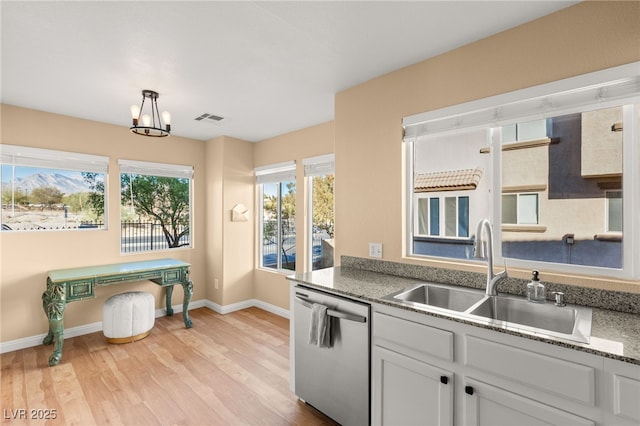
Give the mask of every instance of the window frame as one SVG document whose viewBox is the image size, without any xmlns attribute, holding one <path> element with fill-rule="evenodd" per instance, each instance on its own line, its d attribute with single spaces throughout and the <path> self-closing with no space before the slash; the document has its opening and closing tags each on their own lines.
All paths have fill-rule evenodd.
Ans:
<svg viewBox="0 0 640 426">
<path fill-rule="evenodd" d="M 500 223 L 503 225 L 540 225 L 540 194 L 537 192 L 514 192 L 512 193 L 502 193 L 501 204 L 501 219 Z M 535 196 L 536 203 L 535 210 L 536 222 L 532 223 L 522 222 L 521 218 L 520 209 L 521 204 L 520 201 L 521 197 L 526 196 L 531 196 L 531 195 Z M 503 201 L 505 196 L 516 196 L 516 201 L 515 206 L 516 210 L 515 214 L 516 218 L 516 223 L 502 221 L 503 217 L 504 201 Z"/>
<path fill-rule="evenodd" d="M 15 181 L 15 167 L 25 167 L 66 172 L 95 173 L 103 175 L 104 183 L 103 204 L 103 227 L 71 228 L 44 228 L 38 232 L 57 231 L 85 231 L 92 230 L 101 231 L 108 230 L 108 201 L 109 157 L 98 155 L 40 148 L 7 144 L 0 144 L 0 165 L 10 166 L 12 170 L 12 182 Z M 12 229 L 13 232 L 32 232 L 32 230 L 20 229 Z M 0 223 L 4 224 L 0 216 Z"/>
<path fill-rule="evenodd" d="M 280 163 L 254 168 L 256 178 L 258 202 L 258 215 L 257 213 L 258 229 L 257 268 L 261 270 L 275 272 L 283 274 L 289 274 L 296 271 L 289 269 L 283 269 L 280 251 L 282 240 L 282 223 L 281 219 L 282 211 L 282 183 L 292 182 L 296 183 L 296 196 L 298 189 L 296 177 L 296 164 L 294 160 Z M 264 185 L 275 183 L 278 185 L 277 194 L 277 238 L 276 243 L 278 246 L 276 250 L 276 268 L 264 267 L 264 258 Z M 296 263 L 295 267 L 297 270 L 299 261 L 298 255 L 296 252 Z M 298 243 L 297 228 L 296 230 L 296 240 L 295 244 L 296 248 Z"/>
<path fill-rule="evenodd" d="M 405 195 L 409 208 L 405 209 L 407 223 L 414 224 L 413 189 L 413 146 L 419 139 L 436 135 L 447 135 L 476 128 L 490 129 L 491 175 L 491 194 L 502 194 L 501 157 L 502 147 L 501 126 L 579 112 L 585 112 L 620 106 L 623 110 L 623 227 L 622 265 L 620 269 L 525 260 L 509 258 L 509 266 L 527 268 L 544 268 L 555 272 L 628 279 L 640 279 L 640 266 L 637 261 L 640 251 L 640 223 L 632 220 L 634 212 L 640 211 L 640 141 L 639 137 L 640 81 L 637 71 L 640 62 L 625 65 L 500 95 L 403 118 L 406 168 L 405 183 Z M 489 219 L 494 224 L 502 224 L 501 196 L 491 196 Z M 494 226 L 494 240 L 499 243 L 494 246 L 495 262 L 503 263 L 507 260 L 502 257 L 502 226 Z M 412 258 L 424 258 L 428 256 L 413 254 L 412 247 L 414 236 L 414 226 L 406 227 L 406 256 Z M 446 260 L 451 258 L 435 258 Z"/>
<path fill-rule="evenodd" d="M 122 203 L 120 197 L 122 190 L 122 174 L 171 178 L 178 179 L 188 179 L 189 187 L 188 191 L 189 195 L 189 244 L 184 246 L 162 248 L 147 250 L 141 250 L 123 251 L 122 214 L 119 215 L 120 231 L 120 242 L 119 246 L 121 255 L 130 255 L 168 251 L 193 249 L 195 244 L 194 239 L 194 184 L 193 180 L 194 170 L 193 166 L 164 163 L 151 162 L 135 160 L 118 159 L 118 185 L 119 189 L 118 194 L 118 204 L 122 209 Z"/>
<path fill-rule="evenodd" d="M 454 239 L 469 240 L 471 232 L 471 224 L 469 221 L 470 207 L 470 199 L 469 195 L 459 194 L 464 191 L 453 191 L 449 193 L 440 193 L 440 195 L 434 195 L 434 193 L 424 193 L 414 194 L 414 228 L 413 232 L 414 236 L 427 238 L 449 240 Z M 447 226 L 446 203 L 446 199 L 451 199 L 455 199 L 455 231 L 456 235 L 446 235 Z M 460 236 L 460 198 L 467 198 L 467 235 L 468 236 Z M 427 226 L 429 233 L 425 234 L 420 232 L 420 200 L 427 200 Z M 432 207 L 431 203 L 434 199 L 438 201 L 438 234 L 432 234 Z"/>
<path fill-rule="evenodd" d="M 304 270 L 308 272 L 320 269 L 313 269 L 313 200 L 314 188 L 313 179 L 316 177 L 322 177 L 331 174 L 335 176 L 335 156 L 334 153 L 303 159 L 303 163 L 305 172 L 305 183 L 308 195 L 306 202 L 307 219 L 305 223 L 307 239 L 307 243 L 305 249 L 305 266 Z M 334 225 L 335 223 L 335 205 L 334 207 Z M 335 257 L 333 261 L 335 265 Z"/>
</svg>

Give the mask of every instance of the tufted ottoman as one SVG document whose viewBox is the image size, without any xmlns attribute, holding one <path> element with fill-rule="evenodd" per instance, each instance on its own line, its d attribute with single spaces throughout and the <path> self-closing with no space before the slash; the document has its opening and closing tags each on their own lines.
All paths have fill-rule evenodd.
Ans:
<svg viewBox="0 0 640 426">
<path fill-rule="evenodd" d="M 127 343 L 142 339 L 149 334 L 154 325 L 155 317 L 155 301 L 153 295 L 147 292 L 136 291 L 117 294 L 110 297 L 106 300 L 103 306 L 103 332 L 109 343 Z"/>
</svg>

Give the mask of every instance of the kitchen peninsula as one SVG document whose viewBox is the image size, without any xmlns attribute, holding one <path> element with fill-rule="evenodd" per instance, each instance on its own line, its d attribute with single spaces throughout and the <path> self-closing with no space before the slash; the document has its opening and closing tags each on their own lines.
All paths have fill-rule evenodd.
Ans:
<svg viewBox="0 0 640 426">
<path fill-rule="evenodd" d="M 384 424 L 409 421 L 431 415 L 447 424 L 491 424 L 479 420 L 492 411 L 487 406 L 499 404 L 499 418 L 522 422 L 529 418 L 545 419 L 552 424 L 637 424 L 640 419 L 637 402 L 640 397 L 640 314 L 592 307 L 593 316 L 589 344 L 515 330 L 463 316 L 436 310 L 417 309 L 384 297 L 390 294 L 426 282 L 456 282 L 481 289 L 472 282 L 479 274 L 440 270 L 417 273 L 415 266 L 353 258 L 343 258 L 341 267 L 292 276 L 290 280 L 301 288 L 308 288 L 371 304 L 371 424 Z M 509 291 L 527 283 L 523 280 L 516 280 L 504 285 Z M 580 295 L 566 291 L 570 300 L 582 300 Z M 429 392 L 430 404 L 415 404 L 428 396 L 423 392 Z M 631 299 L 639 295 L 619 295 Z M 588 291 L 576 287 L 575 292 Z"/>
</svg>

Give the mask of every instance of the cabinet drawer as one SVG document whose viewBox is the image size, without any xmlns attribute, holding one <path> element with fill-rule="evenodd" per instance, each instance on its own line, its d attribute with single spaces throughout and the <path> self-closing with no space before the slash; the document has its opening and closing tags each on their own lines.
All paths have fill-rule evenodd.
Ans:
<svg viewBox="0 0 640 426">
<path fill-rule="evenodd" d="M 152 271 L 148 272 L 143 272 L 136 274 L 129 274 L 119 275 L 100 277 L 96 279 L 96 284 L 101 286 L 120 283 L 125 282 L 133 282 L 138 281 L 158 279 L 162 277 L 160 271 Z"/>
<path fill-rule="evenodd" d="M 504 377 L 523 384 L 528 388 L 535 388 L 586 404 L 595 406 L 595 379 L 596 373 L 594 368 L 511 346 L 471 336 L 465 335 L 465 353 L 464 360 L 465 364 L 486 372 Z"/>
<path fill-rule="evenodd" d="M 94 297 L 94 289 L 93 280 L 85 280 L 79 281 L 71 282 L 67 284 L 67 293 L 66 297 L 68 302 L 70 301 Z"/>
<path fill-rule="evenodd" d="M 172 269 L 172 270 L 168 270 L 163 272 L 163 284 L 168 284 L 181 282 L 182 269 Z"/>
<path fill-rule="evenodd" d="M 453 361 L 453 333 L 451 332 L 383 314 L 379 313 L 374 313 L 373 330 L 374 337 L 383 339 L 390 342 L 430 355 L 449 361 Z"/>
</svg>

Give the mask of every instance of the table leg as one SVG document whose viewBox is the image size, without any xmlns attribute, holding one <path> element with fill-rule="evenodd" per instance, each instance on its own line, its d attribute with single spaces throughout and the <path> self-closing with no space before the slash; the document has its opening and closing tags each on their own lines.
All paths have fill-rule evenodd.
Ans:
<svg viewBox="0 0 640 426">
<path fill-rule="evenodd" d="M 173 290 L 173 285 L 170 285 L 166 287 L 166 312 L 167 316 L 172 316 L 173 314 L 172 301 L 171 303 Z"/>
<path fill-rule="evenodd" d="M 183 307 L 183 317 L 186 328 L 192 328 L 192 322 L 189 316 L 188 306 L 192 297 L 193 291 L 193 286 L 192 281 L 188 279 L 184 282 L 182 284 L 184 292 Z"/>
<path fill-rule="evenodd" d="M 66 293 L 63 285 L 54 285 L 48 281 L 47 289 L 42 296 L 44 310 L 49 322 L 49 328 L 47 336 L 43 340 L 43 345 L 48 345 L 54 342 L 54 348 L 48 362 L 49 366 L 53 366 L 60 363 L 62 356 L 62 351 L 64 339 L 63 334 L 63 319 L 66 302 Z"/>
</svg>

